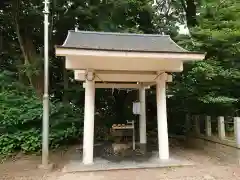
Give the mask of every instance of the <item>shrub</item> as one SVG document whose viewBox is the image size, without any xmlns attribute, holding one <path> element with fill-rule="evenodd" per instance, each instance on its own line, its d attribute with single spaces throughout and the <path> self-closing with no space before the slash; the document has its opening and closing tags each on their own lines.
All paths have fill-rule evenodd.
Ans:
<svg viewBox="0 0 240 180">
<path fill-rule="evenodd" d="M 23 86 L 18 83 L 8 79 L 9 83 L 5 83 L 7 78 L 9 78 L 8 74 L 0 73 L 0 83 L 2 84 L 0 94 L 0 155 L 8 155 L 18 150 L 25 152 L 36 152 L 41 150 L 41 141 L 42 137 L 41 135 L 42 127 L 42 101 L 37 97 L 32 89 L 28 87 Z M 65 144 L 74 141 L 78 140 L 82 136 L 83 113 L 82 108 L 77 107 L 72 104 L 64 104 L 60 102 L 55 102 L 50 104 L 50 131 L 49 138 L 51 147 L 54 148 L 64 143 Z"/>
</svg>

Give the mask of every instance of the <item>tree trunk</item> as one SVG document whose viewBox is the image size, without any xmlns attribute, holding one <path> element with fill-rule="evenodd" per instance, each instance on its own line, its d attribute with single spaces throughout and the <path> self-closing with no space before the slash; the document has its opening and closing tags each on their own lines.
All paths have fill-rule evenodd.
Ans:
<svg viewBox="0 0 240 180">
<path fill-rule="evenodd" d="M 25 68 L 26 76 L 28 79 L 30 84 L 36 91 L 37 95 L 41 98 L 43 94 L 43 68 L 41 58 L 36 52 L 36 46 L 35 48 L 32 38 L 31 40 L 31 35 L 27 31 L 21 30 L 19 23 L 19 5 L 20 1 L 16 0 L 15 4 L 14 5 L 14 12 L 15 10 L 14 16 L 15 32 L 16 30 L 17 37 L 22 54 L 24 59 L 23 63 L 26 69 Z"/>
<path fill-rule="evenodd" d="M 197 8 L 194 0 L 188 0 L 186 1 L 187 3 L 187 10 L 186 14 L 188 27 L 193 27 L 197 25 L 197 21 L 196 16 L 197 11 L 196 7 Z"/>
<path fill-rule="evenodd" d="M 196 26 L 198 24 L 197 21 L 196 15 L 197 11 L 197 8 L 195 0 L 181 0 L 182 5 L 184 10 L 186 14 L 187 27 L 188 26 L 190 28 Z"/>
</svg>

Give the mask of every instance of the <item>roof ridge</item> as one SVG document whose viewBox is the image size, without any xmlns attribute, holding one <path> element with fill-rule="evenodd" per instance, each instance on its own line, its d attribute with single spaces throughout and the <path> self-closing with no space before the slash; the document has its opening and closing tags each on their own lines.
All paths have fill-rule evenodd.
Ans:
<svg viewBox="0 0 240 180">
<path fill-rule="evenodd" d="M 95 31 L 81 31 L 69 30 L 70 33 L 73 33 L 71 32 L 75 33 L 90 34 L 94 34 L 109 35 L 120 35 L 125 36 L 123 35 L 128 36 L 143 36 L 147 37 L 145 36 L 150 37 L 170 37 L 170 35 L 153 34 L 148 34 L 132 33 L 127 33 L 123 32 L 125 33 L 119 32 L 111 32 Z"/>
</svg>

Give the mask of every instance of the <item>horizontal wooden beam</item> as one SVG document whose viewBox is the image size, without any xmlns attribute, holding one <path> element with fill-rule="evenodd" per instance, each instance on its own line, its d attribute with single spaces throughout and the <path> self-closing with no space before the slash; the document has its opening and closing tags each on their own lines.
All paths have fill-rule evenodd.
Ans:
<svg viewBox="0 0 240 180">
<path fill-rule="evenodd" d="M 149 86 L 150 87 L 156 85 L 156 80 L 155 82 L 145 83 L 143 83 L 143 86 Z"/>
<path fill-rule="evenodd" d="M 135 71 L 119 70 L 97 70 L 91 69 L 89 70 L 93 71 L 98 74 L 145 74 L 156 75 L 160 72 L 157 73 L 157 71 Z M 81 69 L 83 70 L 74 70 L 75 72 L 80 73 L 87 73 L 88 70 Z M 162 72 L 164 72 L 163 70 Z"/>
<path fill-rule="evenodd" d="M 132 83 L 131 84 L 125 83 L 95 83 L 95 88 L 99 88 L 110 89 L 122 89 L 120 88 L 127 89 L 138 89 L 142 86 L 140 84 Z M 83 87 L 85 88 L 85 83 L 83 83 Z M 144 88 L 146 88 L 147 89 L 151 87 L 148 86 Z"/>
<path fill-rule="evenodd" d="M 149 86 L 150 87 L 156 85 L 156 81 L 152 82 L 147 82 L 143 83 L 143 86 Z M 172 82 L 173 78 L 172 80 L 172 75 L 169 75 L 169 73 L 166 77 L 166 82 L 169 82 L 167 83 Z"/>
<path fill-rule="evenodd" d="M 121 74 L 124 72 L 112 72 L 112 74 L 111 75 L 108 71 L 107 73 L 98 71 L 94 71 L 95 75 L 95 82 L 100 82 L 104 83 L 111 82 L 133 82 L 137 83 L 138 82 L 143 83 L 144 86 L 152 86 L 156 84 L 156 81 L 159 75 L 151 73 L 149 74 L 144 73 L 142 74 L 137 74 L 135 71 L 134 73 L 128 72 L 128 74 Z M 75 70 L 74 72 L 74 76 L 76 80 L 81 81 L 85 81 L 86 75 L 86 71 L 84 70 Z M 166 78 L 166 82 L 172 82 L 172 75 L 167 75 Z"/>
<path fill-rule="evenodd" d="M 95 75 L 95 79 L 93 79 L 97 82 L 154 82 L 157 76 L 158 75 L 150 74 L 101 74 L 96 72 Z M 82 73 L 82 71 L 78 72 L 79 71 L 75 71 L 74 74 L 75 79 L 79 81 L 85 81 L 85 73 Z"/>
<path fill-rule="evenodd" d="M 97 70 L 119 71 L 154 71 L 177 72 L 181 72 L 183 69 L 183 62 L 179 60 L 175 60 L 165 59 L 163 60 L 159 59 L 137 58 L 122 58 L 98 57 L 90 56 L 84 57 L 72 56 L 70 57 L 66 57 L 65 66 L 67 69 L 74 70 L 94 69 Z"/>
</svg>

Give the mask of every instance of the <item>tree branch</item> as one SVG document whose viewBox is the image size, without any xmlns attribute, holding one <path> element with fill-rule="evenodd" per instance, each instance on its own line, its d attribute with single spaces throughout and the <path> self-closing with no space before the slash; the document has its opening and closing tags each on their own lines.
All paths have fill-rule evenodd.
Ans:
<svg viewBox="0 0 240 180">
<path fill-rule="evenodd" d="M 197 21 L 196 17 L 197 9 L 196 5 L 195 0 L 186 0 L 187 6 L 187 10 L 186 14 L 187 22 L 188 27 L 193 27 L 197 25 Z"/>
</svg>

